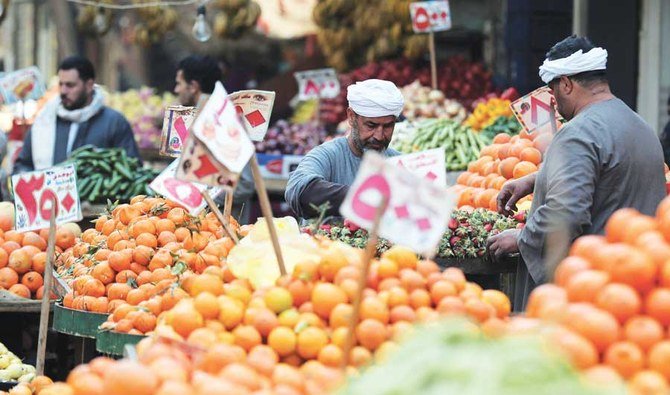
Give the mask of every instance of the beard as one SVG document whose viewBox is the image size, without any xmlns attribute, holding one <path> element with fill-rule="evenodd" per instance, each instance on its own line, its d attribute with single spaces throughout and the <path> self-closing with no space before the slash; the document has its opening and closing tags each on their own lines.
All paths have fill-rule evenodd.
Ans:
<svg viewBox="0 0 670 395">
<path fill-rule="evenodd" d="M 355 121 L 352 127 L 352 137 L 354 144 L 358 150 L 364 153 L 368 151 L 382 152 L 386 150 L 390 144 L 390 140 L 378 140 L 373 138 L 363 141 L 360 136 L 360 132 L 358 126 Z"/>
<path fill-rule="evenodd" d="M 88 97 L 84 91 L 79 97 L 75 98 L 73 102 L 67 101 L 67 96 L 61 96 L 61 103 L 65 109 L 70 111 L 79 109 L 84 107 L 88 101 Z"/>
</svg>

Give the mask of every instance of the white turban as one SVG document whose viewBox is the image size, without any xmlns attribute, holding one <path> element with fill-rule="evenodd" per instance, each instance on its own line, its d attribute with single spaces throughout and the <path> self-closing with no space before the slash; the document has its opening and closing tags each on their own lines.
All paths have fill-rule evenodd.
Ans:
<svg viewBox="0 0 670 395">
<path fill-rule="evenodd" d="M 376 79 L 369 79 L 349 86 L 348 91 L 347 98 L 350 108 L 357 114 L 364 117 L 380 117 L 392 115 L 399 116 L 403 109 L 404 101 L 402 94 L 395 84 L 389 81 Z"/>
<path fill-rule="evenodd" d="M 539 69 L 539 75 L 543 82 L 547 83 L 561 76 L 569 76 L 589 71 L 605 70 L 607 61 L 608 51 L 602 48 L 596 47 L 585 53 L 581 50 L 574 53 L 567 57 L 554 60 L 550 60 L 546 59 Z"/>
</svg>

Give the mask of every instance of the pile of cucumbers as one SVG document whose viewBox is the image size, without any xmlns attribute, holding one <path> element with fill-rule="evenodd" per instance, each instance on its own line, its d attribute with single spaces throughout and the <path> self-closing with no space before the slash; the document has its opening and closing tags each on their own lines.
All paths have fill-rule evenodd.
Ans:
<svg viewBox="0 0 670 395">
<path fill-rule="evenodd" d="M 469 162 L 476 160 L 479 156 L 481 149 L 491 143 L 490 139 L 480 134 L 474 132 L 468 127 L 462 125 L 455 121 L 448 119 L 431 119 L 416 124 L 417 129 L 412 138 L 406 141 L 401 151 L 407 153 L 424 151 L 435 148 L 442 148 L 445 152 L 445 166 L 447 171 L 456 171 L 465 170 Z"/>
<path fill-rule="evenodd" d="M 148 187 L 149 183 L 160 173 L 156 170 L 143 168 L 138 159 L 133 157 L 128 157 L 125 150 L 120 148 L 103 149 L 88 145 L 79 148 L 72 152 L 68 162 L 75 165 L 77 172 L 77 186 L 80 200 L 92 203 L 105 203 L 108 199 L 112 201 L 127 202 L 134 196 L 145 194 L 152 194 Z"/>
</svg>

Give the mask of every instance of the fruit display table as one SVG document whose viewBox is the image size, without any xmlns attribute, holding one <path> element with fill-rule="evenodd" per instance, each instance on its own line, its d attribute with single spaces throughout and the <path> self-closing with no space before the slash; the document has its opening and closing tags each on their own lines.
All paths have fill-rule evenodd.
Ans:
<svg viewBox="0 0 670 395">
<path fill-rule="evenodd" d="M 5 290 L 0 290 L 0 313 L 40 313 L 41 307 L 41 300 L 35 300 L 18 297 L 11 293 Z"/>
<path fill-rule="evenodd" d="M 459 268 L 465 273 L 467 277 L 485 288 L 489 287 L 499 289 L 506 294 L 512 301 L 515 289 L 515 278 L 516 268 L 520 260 L 519 255 L 514 255 L 504 259 L 502 262 L 492 262 L 488 257 L 459 259 L 451 258 L 438 258 L 435 260 L 442 268 L 453 267 Z"/>
<path fill-rule="evenodd" d="M 106 330 L 99 330 L 96 337 L 96 350 L 101 353 L 113 356 L 119 357 L 123 356 L 124 348 L 126 344 L 134 345 L 147 336 L 113 332 Z"/>
<path fill-rule="evenodd" d="M 94 339 L 97 334 L 99 325 L 103 323 L 107 319 L 108 315 L 106 314 L 87 312 L 66 308 L 59 304 L 54 305 L 53 322 L 53 329 L 61 333 L 84 338 Z"/>
</svg>

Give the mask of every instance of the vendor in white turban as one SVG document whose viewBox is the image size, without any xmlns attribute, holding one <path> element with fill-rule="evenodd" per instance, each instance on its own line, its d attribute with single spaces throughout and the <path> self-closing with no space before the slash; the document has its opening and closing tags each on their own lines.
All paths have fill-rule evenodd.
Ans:
<svg viewBox="0 0 670 395">
<path fill-rule="evenodd" d="M 522 258 L 517 267 L 514 304 L 514 310 L 523 310 L 531 289 L 553 278 L 555 266 L 567 255 L 571 243 L 580 236 L 607 233 L 604 226 L 615 211 L 627 207 L 633 208 L 643 214 L 653 216 L 659 203 L 665 196 L 665 185 L 663 151 L 655 131 L 621 100 L 611 93 L 606 74 L 607 51 L 594 45 L 584 37 L 571 36 L 552 46 L 539 72 L 541 79 L 552 89 L 560 116 L 568 120 L 555 135 L 542 157 L 542 166 L 538 172 L 505 183 L 498 197 L 498 208 L 507 215 L 516 208 L 516 201 L 533 192 L 532 204 L 525 228 L 502 232 L 488 240 L 489 253 L 496 259 L 512 253 L 520 253 Z M 621 238 L 613 234 L 607 234 L 611 242 L 625 242 Z"/>
<path fill-rule="evenodd" d="M 306 218 L 317 216 L 319 212 L 314 208 L 328 203 L 329 208 L 325 211 L 326 215 L 338 215 L 339 208 L 356 176 L 365 151 L 372 150 L 387 156 L 396 156 L 398 152 L 388 148 L 392 138 L 396 120 L 403 110 L 404 100 L 400 91 L 392 82 L 375 79 L 370 79 L 349 86 L 347 97 L 349 104 L 347 111 L 348 122 L 351 129 L 347 136 L 334 139 L 319 146 L 302 159 L 296 170 L 291 173 L 285 193 L 286 200 L 297 215 Z"/>
</svg>

